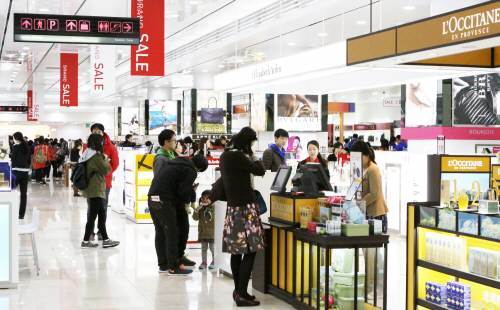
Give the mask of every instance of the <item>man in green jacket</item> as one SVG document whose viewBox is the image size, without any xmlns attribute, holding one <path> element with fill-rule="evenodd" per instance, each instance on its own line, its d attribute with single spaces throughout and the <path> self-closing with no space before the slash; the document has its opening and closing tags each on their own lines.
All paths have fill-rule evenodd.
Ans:
<svg viewBox="0 0 500 310">
<path fill-rule="evenodd" d="M 165 129 L 159 134 L 158 139 L 160 146 L 156 154 L 153 166 L 153 170 L 154 174 L 158 173 L 164 164 L 168 163 L 168 160 L 174 159 L 178 156 L 175 151 L 176 143 L 176 135 L 174 131 L 169 129 Z"/>
</svg>

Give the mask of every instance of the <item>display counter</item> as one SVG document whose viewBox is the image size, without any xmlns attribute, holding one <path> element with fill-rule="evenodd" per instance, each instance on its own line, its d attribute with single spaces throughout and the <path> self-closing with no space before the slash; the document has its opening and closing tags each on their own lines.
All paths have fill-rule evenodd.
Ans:
<svg viewBox="0 0 500 310">
<path fill-rule="evenodd" d="M 270 198 L 270 212 L 269 221 L 264 223 L 268 247 L 265 252 L 265 266 L 266 272 L 264 292 L 272 294 L 299 309 L 382 309 L 387 309 L 387 247 L 390 236 L 381 234 L 381 229 L 369 229 L 370 225 L 363 218 L 358 218 L 360 224 L 354 224 L 354 214 L 349 211 L 356 203 L 352 201 L 330 204 L 328 198 L 320 195 L 299 195 L 291 193 L 271 193 Z M 377 248 L 383 248 L 382 258 L 379 259 Z M 261 286 L 253 287 L 262 291 Z M 342 201 L 332 197 L 334 201 Z M 260 283 L 260 277 L 256 281 Z M 340 210 L 341 215 L 337 215 Z"/>
<path fill-rule="evenodd" d="M 18 219 L 19 193 L 16 191 L 2 191 L 0 194 L 0 288 L 16 288 L 18 283 L 18 252 L 19 241 L 18 232 Z"/>
<path fill-rule="evenodd" d="M 125 213 L 127 218 L 137 223 L 152 223 L 152 221 L 148 205 L 148 193 L 153 177 L 153 164 L 155 155 L 151 154 L 138 154 L 135 152 L 131 152 L 125 155 Z"/>
<path fill-rule="evenodd" d="M 270 270 L 267 280 L 266 291 L 299 309 L 331 309 L 335 307 L 342 309 L 387 309 L 387 248 L 389 240 L 389 235 L 377 235 L 350 237 L 340 236 L 319 235 L 289 224 L 276 221 L 270 221 L 264 224 L 271 230 L 268 246 L 267 265 Z M 368 289 L 368 265 L 364 260 L 366 250 L 360 251 L 369 248 L 383 248 L 383 258 L 382 292 L 375 284 L 371 294 L 373 302 L 369 304 Z M 373 269 L 372 283 L 378 283 L 377 277 L 379 264 L 375 258 L 375 263 L 371 265 Z M 377 305 L 380 296 L 382 296 L 382 303 Z"/>
<path fill-rule="evenodd" d="M 428 202 L 424 203 L 408 203 L 407 251 L 407 309 L 498 309 L 500 297 L 500 215 L 496 214 L 481 214 L 476 211 L 468 210 L 458 210 L 438 207 L 440 202 Z"/>
</svg>

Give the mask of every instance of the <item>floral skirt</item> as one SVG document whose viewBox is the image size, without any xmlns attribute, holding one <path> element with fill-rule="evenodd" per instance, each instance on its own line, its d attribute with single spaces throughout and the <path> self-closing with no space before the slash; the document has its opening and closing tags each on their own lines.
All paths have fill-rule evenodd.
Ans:
<svg viewBox="0 0 500 310">
<path fill-rule="evenodd" d="M 264 249 L 264 233 L 258 212 L 258 206 L 254 204 L 249 204 L 243 207 L 231 206 L 228 205 L 225 220 L 223 234 L 223 252 L 234 254 L 244 254 L 256 252 Z"/>
</svg>

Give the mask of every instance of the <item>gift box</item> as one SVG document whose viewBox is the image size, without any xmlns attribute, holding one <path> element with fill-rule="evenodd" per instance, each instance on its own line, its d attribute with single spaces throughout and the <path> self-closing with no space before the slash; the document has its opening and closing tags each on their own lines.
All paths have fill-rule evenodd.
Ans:
<svg viewBox="0 0 500 310">
<path fill-rule="evenodd" d="M 426 301 L 427 301 L 438 304 L 446 304 L 447 300 L 447 289 L 446 285 L 434 282 L 426 282 L 425 286 L 426 290 Z"/>
<path fill-rule="evenodd" d="M 448 282 L 446 287 L 447 291 L 447 308 L 455 310 L 471 310 L 471 293 L 470 286 L 459 282 Z"/>
</svg>

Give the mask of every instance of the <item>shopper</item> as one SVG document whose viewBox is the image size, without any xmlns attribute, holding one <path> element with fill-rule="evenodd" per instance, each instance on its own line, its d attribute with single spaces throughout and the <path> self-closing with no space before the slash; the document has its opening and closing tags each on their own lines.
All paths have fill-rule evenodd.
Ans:
<svg viewBox="0 0 500 310">
<path fill-rule="evenodd" d="M 52 164 L 52 159 L 54 158 L 55 154 L 52 153 L 51 144 L 51 140 L 49 139 L 45 139 L 43 142 L 44 145 L 47 151 L 47 161 L 44 172 L 44 179 L 45 181 L 49 181 L 50 179 L 50 175 Z"/>
<path fill-rule="evenodd" d="M 135 141 L 134 143 L 133 140 L 133 136 L 131 134 L 127 134 L 125 137 L 125 141 L 121 144 L 121 147 L 135 147 L 136 145 Z"/>
<path fill-rule="evenodd" d="M 110 138 L 107 134 L 103 125 L 99 123 L 96 123 L 91 126 L 91 134 L 98 134 L 103 136 L 104 141 L 103 150 L 103 154 L 109 158 L 109 162 L 111 169 L 105 177 L 106 185 L 106 193 L 104 206 L 104 222 L 106 222 L 107 211 L 108 207 L 109 198 L 109 194 L 112 187 L 112 180 L 114 171 L 118 168 L 119 162 L 118 152 L 116 146 L 112 143 Z M 98 230 L 97 235 L 99 240 L 103 240 L 102 234 Z M 94 239 L 94 234 L 92 234 L 92 239 Z"/>
<path fill-rule="evenodd" d="M 396 139 L 395 151 L 406 151 L 408 147 L 406 141 L 402 140 L 400 135 L 398 135 L 397 134 Z"/>
<path fill-rule="evenodd" d="M 28 145 L 23 136 L 21 132 L 17 132 L 13 134 L 14 143 L 11 147 L 11 151 L 10 155 L 12 166 L 12 172 L 15 176 L 17 185 L 19 186 L 20 192 L 20 196 L 19 219 L 24 219 L 25 214 L 26 210 L 27 200 L 27 190 L 28 186 L 31 160 L 31 154 Z"/>
<path fill-rule="evenodd" d="M 330 175 L 328 167 L 328 163 L 322 156 L 319 151 L 320 149 L 318 141 L 314 140 L 308 141 L 307 148 L 309 156 L 304 160 L 299 163 L 299 167 L 306 164 L 311 163 L 321 164 L 329 180 L 330 176 Z"/>
<path fill-rule="evenodd" d="M 256 132 L 249 127 L 245 127 L 236 135 L 232 139 L 228 149 L 221 155 L 220 162 L 221 175 L 227 200 L 227 210 L 223 233 L 223 251 L 231 254 L 231 267 L 235 288 L 233 292 L 233 298 L 238 306 L 259 306 L 259 302 L 247 292 L 249 280 L 253 267 L 256 252 L 264 248 L 263 230 L 260 220 L 258 207 L 256 203 L 256 197 L 251 182 L 251 175 L 262 176 L 266 173 L 262 161 L 257 161 L 253 154 L 252 145 L 257 139 Z M 284 138 L 288 133 L 278 132 L 277 139 Z"/>
<path fill-rule="evenodd" d="M 214 207 L 212 203 L 209 198 L 210 194 L 210 190 L 207 190 L 202 193 L 198 203 L 198 208 L 195 209 L 193 213 L 193 220 L 199 221 L 198 226 L 198 240 L 201 244 L 202 252 L 202 262 L 199 267 L 200 270 L 204 270 L 208 269 L 212 270 L 215 268 L 214 261 L 214 240 L 215 212 Z M 212 255 L 212 259 L 210 264 L 208 266 L 207 257 L 208 247 Z"/>
<path fill-rule="evenodd" d="M 388 151 L 389 149 L 389 139 L 388 141 L 385 137 L 385 134 L 382 134 L 380 140 L 381 147 L 379 148 L 383 151 Z"/>
<path fill-rule="evenodd" d="M 387 232 L 387 215 L 388 209 L 382 191 L 382 179 L 380 170 L 375 161 L 375 155 L 373 150 L 369 148 L 365 142 L 359 141 L 351 148 L 353 152 L 362 152 L 363 167 L 364 173 L 362 183 L 362 201 L 365 201 L 366 205 L 366 213 L 368 218 L 382 220 L 383 232 Z"/>
<path fill-rule="evenodd" d="M 38 144 L 35 146 L 32 166 L 35 171 L 35 176 L 36 182 L 46 186 L 45 177 L 45 170 L 47 165 L 48 159 L 48 149 L 44 143 L 44 138 L 39 136 L 38 140 Z"/>
<path fill-rule="evenodd" d="M 353 146 L 357 142 L 359 137 L 358 134 L 354 133 L 352 137 L 347 144 L 345 148 L 350 152 L 352 152 L 352 150 L 351 150 Z"/>
<path fill-rule="evenodd" d="M 207 169 L 208 163 L 205 157 L 199 154 L 190 159 L 184 157 L 180 157 L 170 160 L 157 171 L 154 173 L 154 177 L 148 195 L 148 204 L 155 228 L 155 245 L 160 273 L 167 273 L 170 275 L 187 275 L 193 271 L 185 269 L 186 265 L 193 266 L 185 257 L 184 253 L 186 246 L 189 229 L 189 222 L 187 218 L 187 213 L 185 205 L 194 202 L 196 197 L 196 186 L 193 184 L 197 176 L 197 172 L 202 172 Z M 175 136 L 172 143 L 175 145 Z"/>
<path fill-rule="evenodd" d="M 263 163 L 266 170 L 270 170 L 275 173 L 280 167 L 286 165 L 285 153 L 286 153 L 285 149 L 284 149 L 287 144 L 289 136 L 288 132 L 283 129 L 279 129 L 274 132 L 275 143 L 270 146 L 263 154 Z"/>
<path fill-rule="evenodd" d="M 53 180 L 59 177 L 58 170 L 58 160 L 57 155 L 59 151 L 58 143 L 57 140 L 54 140 L 50 142 L 49 149 L 49 158 L 50 164 L 52 168 L 52 178 Z"/>
<path fill-rule="evenodd" d="M 176 146 L 176 135 L 174 131 L 169 129 L 165 129 L 160 133 L 158 137 L 158 141 L 160 146 L 157 151 L 156 154 L 153 165 L 153 171 L 155 175 L 159 172 L 161 168 L 164 164 L 168 163 L 168 161 L 176 158 L 177 154 L 175 150 Z"/>
<path fill-rule="evenodd" d="M 74 145 L 70 152 L 70 164 L 72 168 L 79 162 L 81 150 L 82 148 L 82 144 L 81 140 L 76 140 L 78 141 L 75 141 Z M 75 197 L 79 197 L 80 196 L 78 188 L 76 186 L 72 185 L 73 192 L 73 196 Z"/>
<path fill-rule="evenodd" d="M 79 160 L 80 163 L 85 163 L 88 187 L 82 192 L 87 199 L 88 207 L 87 220 L 84 237 L 80 247 L 85 248 L 91 248 L 99 246 L 91 241 L 91 234 L 93 233 L 95 220 L 98 219 L 98 228 L 103 240 L 102 247 L 106 248 L 118 246 L 120 242 L 109 239 L 106 228 L 106 182 L 105 178 L 111 170 L 110 159 L 104 152 L 103 146 L 104 142 L 104 137 L 99 134 L 91 134 L 88 139 L 87 148 Z"/>
<path fill-rule="evenodd" d="M 342 147 L 343 149 L 343 146 L 341 142 L 340 141 L 340 137 L 336 137 L 335 139 L 335 143 L 333 145 L 334 150 L 336 148 Z"/>
</svg>

